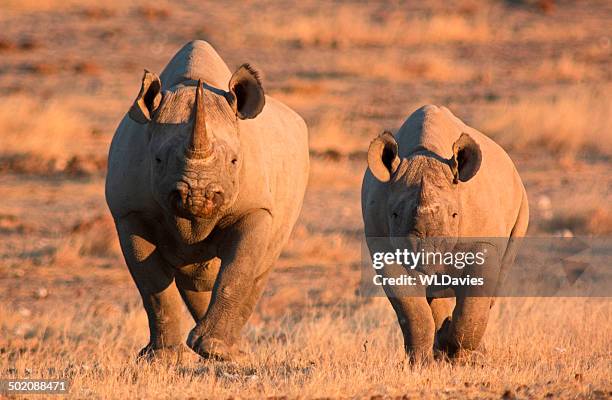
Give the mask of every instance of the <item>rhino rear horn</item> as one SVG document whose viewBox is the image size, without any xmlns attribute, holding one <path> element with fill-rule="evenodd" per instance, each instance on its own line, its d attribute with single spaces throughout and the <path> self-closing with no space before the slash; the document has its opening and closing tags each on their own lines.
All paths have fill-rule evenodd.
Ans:
<svg viewBox="0 0 612 400">
<path fill-rule="evenodd" d="M 449 161 L 450 166 L 454 177 L 454 182 L 456 185 L 459 181 L 466 182 L 476 175 L 481 165 L 482 159 L 482 153 L 479 145 L 475 142 L 471 136 L 466 133 L 462 133 L 460 137 L 454 143 L 452 147 L 453 151 L 453 155 Z"/>
<path fill-rule="evenodd" d="M 128 113 L 129 117 L 136 122 L 141 124 L 145 124 L 151 121 L 151 117 L 154 111 L 158 108 L 161 101 L 161 80 L 154 74 L 145 69 L 142 81 L 141 88 L 139 93 Z"/>
<path fill-rule="evenodd" d="M 258 72 L 249 65 L 245 63 L 238 68 L 233 74 L 229 82 L 229 91 L 226 96 L 228 102 L 236 114 L 241 119 L 250 119 L 254 118 L 262 111 L 265 104 L 265 96 Z"/>
<path fill-rule="evenodd" d="M 398 145 L 392 133 L 385 131 L 371 142 L 368 151 L 368 166 L 374 176 L 381 182 L 387 182 L 390 180 L 391 176 L 398 168 L 400 164 L 400 160 L 398 156 Z"/>
</svg>

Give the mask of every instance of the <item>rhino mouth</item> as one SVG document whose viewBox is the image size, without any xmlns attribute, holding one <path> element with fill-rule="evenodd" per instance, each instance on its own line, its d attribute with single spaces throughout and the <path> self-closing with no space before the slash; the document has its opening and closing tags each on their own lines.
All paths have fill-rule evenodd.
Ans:
<svg viewBox="0 0 612 400">
<path fill-rule="evenodd" d="M 224 202 L 223 191 L 216 185 L 210 185 L 203 189 L 196 189 L 185 187 L 187 185 L 182 185 L 178 189 L 171 192 L 169 196 L 169 201 L 171 209 L 177 216 L 190 219 L 195 217 L 204 218 L 210 218 L 218 214 Z"/>
</svg>

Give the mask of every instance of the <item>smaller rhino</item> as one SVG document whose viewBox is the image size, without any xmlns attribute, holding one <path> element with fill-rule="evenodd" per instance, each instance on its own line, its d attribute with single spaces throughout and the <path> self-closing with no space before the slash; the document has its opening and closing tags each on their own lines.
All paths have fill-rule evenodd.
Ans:
<svg viewBox="0 0 612 400">
<path fill-rule="evenodd" d="M 526 192 L 515 166 L 505 151 L 491 139 L 465 124 L 444 107 L 426 105 L 413 113 L 395 135 L 385 131 L 371 142 L 368 152 L 368 167 L 363 178 L 362 193 L 362 208 L 366 238 L 371 256 L 380 251 L 393 251 L 401 247 L 416 250 L 416 243 L 429 241 L 429 250 L 456 252 L 465 238 L 489 238 L 487 244 L 494 251 L 483 269 L 493 274 L 494 286 L 498 286 L 515 256 L 520 237 L 524 236 L 528 227 L 529 212 Z M 431 287 L 424 286 L 410 293 L 400 292 L 396 287 L 384 286 L 385 291 L 395 311 L 403 334 L 405 350 L 412 361 L 432 358 L 434 354 L 456 358 L 463 357 L 478 346 L 484 334 L 495 291 L 483 292 L 478 286 L 446 287 L 446 297 L 434 295 Z M 417 275 L 425 273 L 418 268 L 413 270 L 400 264 L 399 273 Z M 468 248 L 462 247 L 462 251 L 479 251 L 480 241 L 468 241 Z"/>
</svg>

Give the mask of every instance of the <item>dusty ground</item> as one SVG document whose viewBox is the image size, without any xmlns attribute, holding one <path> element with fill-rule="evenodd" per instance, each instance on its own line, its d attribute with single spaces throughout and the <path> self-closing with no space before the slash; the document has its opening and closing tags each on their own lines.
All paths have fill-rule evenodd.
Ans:
<svg viewBox="0 0 612 400">
<path fill-rule="evenodd" d="M 105 6 L 73 1 L 0 0 L 0 343 L 0 377 L 64 377 L 72 380 L 72 397 L 200 397 L 217 398 L 236 397 L 477 398 L 606 398 L 612 396 L 611 302 L 607 299 L 502 299 L 494 309 L 479 362 L 465 366 L 442 363 L 409 367 L 403 357 L 399 330 L 387 300 L 363 298 L 357 292 L 362 231 L 359 194 L 368 141 L 384 129 L 396 129 L 415 108 L 428 102 L 447 106 L 467 122 L 495 138 L 508 149 L 524 179 L 533 211 L 529 235 L 609 235 L 612 231 L 612 101 L 612 47 L 609 26 L 612 9 L 610 2 L 462 1 L 451 8 L 446 2 L 371 4 L 360 2 L 256 2 L 223 4 L 194 1 L 180 5 L 110 2 Z M 262 71 L 266 90 L 302 114 L 311 128 L 312 172 L 302 216 L 246 332 L 244 344 L 250 355 L 238 364 L 206 363 L 190 357 L 179 364 L 143 365 L 134 363 L 134 355 L 147 341 L 146 319 L 134 286 L 120 256 L 103 197 L 105 157 L 113 130 L 137 93 L 143 68 L 158 71 L 183 43 L 196 38 L 209 40 L 232 68 L 247 60 Z M 192 325 L 185 313 L 185 333 Z"/>
</svg>

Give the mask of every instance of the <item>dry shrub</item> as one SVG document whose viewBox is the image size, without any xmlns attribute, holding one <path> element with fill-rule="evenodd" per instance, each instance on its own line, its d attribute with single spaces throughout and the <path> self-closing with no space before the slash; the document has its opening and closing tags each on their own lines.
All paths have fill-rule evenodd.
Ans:
<svg viewBox="0 0 612 400">
<path fill-rule="evenodd" d="M 477 115 L 475 126 L 490 135 L 506 149 L 523 150 L 530 148 L 541 148 L 559 155 L 574 157 L 581 152 L 608 155 L 612 154 L 612 98 L 607 95 L 611 86 L 604 86 L 595 90 L 583 87 L 566 90 L 560 97 L 546 98 L 522 98 L 517 101 L 494 109 L 489 112 L 482 112 Z"/>
</svg>

